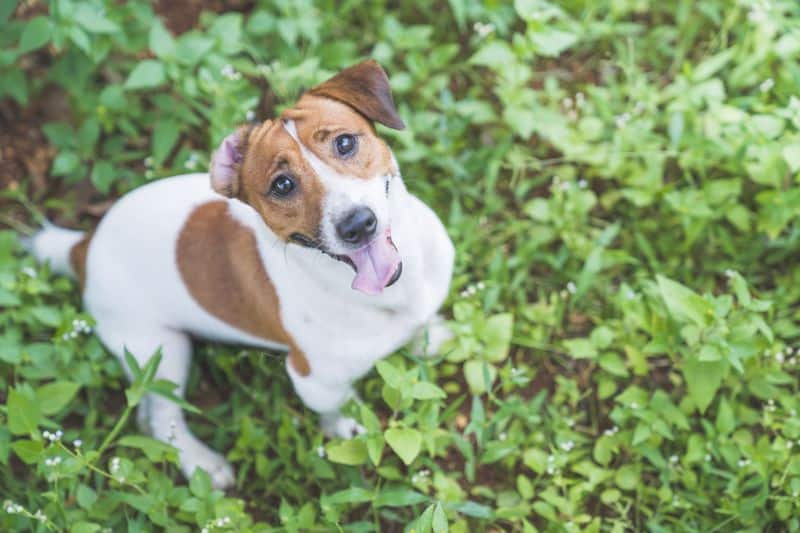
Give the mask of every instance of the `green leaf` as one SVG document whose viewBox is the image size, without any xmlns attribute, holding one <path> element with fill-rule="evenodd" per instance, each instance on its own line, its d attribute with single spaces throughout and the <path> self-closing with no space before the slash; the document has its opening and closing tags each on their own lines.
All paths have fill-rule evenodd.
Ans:
<svg viewBox="0 0 800 533">
<path fill-rule="evenodd" d="M 781 154 L 792 172 L 796 172 L 800 171 L 800 143 L 794 143 L 783 147 Z"/>
<path fill-rule="evenodd" d="M 721 385 L 727 365 L 724 361 L 704 362 L 690 359 L 684 362 L 683 371 L 684 378 L 686 382 L 689 395 L 700 413 L 704 413 Z"/>
<path fill-rule="evenodd" d="M 119 32 L 120 28 L 117 24 L 106 18 L 100 10 L 85 3 L 79 3 L 73 19 L 90 33 L 102 34 Z"/>
<path fill-rule="evenodd" d="M 715 425 L 718 432 L 722 435 L 729 435 L 736 427 L 736 422 L 734 413 L 728 401 L 723 396 L 719 403 Z"/>
<path fill-rule="evenodd" d="M 398 507 L 414 505 L 424 502 L 428 500 L 427 496 L 415 490 L 402 487 L 383 488 L 379 493 L 372 504 L 376 507 Z"/>
<path fill-rule="evenodd" d="M 52 26 L 50 21 L 47 17 L 41 16 L 37 16 L 27 22 L 21 36 L 19 44 L 19 54 L 30 52 L 43 46 L 50 40 L 52 33 Z"/>
<path fill-rule="evenodd" d="M 156 167 L 161 166 L 179 138 L 181 125 L 178 121 L 170 119 L 167 119 L 158 121 L 154 129 L 152 140 L 153 162 Z"/>
<path fill-rule="evenodd" d="M 368 456 L 366 443 L 362 440 L 353 439 L 349 440 L 335 441 L 328 444 L 325 449 L 328 458 L 333 462 L 348 465 L 359 465 L 365 463 Z"/>
<path fill-rule="evenodd" d="M 658 286 L 662 297 L 668 309 L 673 317 L 681 321 L 689 321 L 693 322 L 699 326 L 705 326 L 708 322 L 709 318 L 713 317 L 713 308 L 710 303 L 685 286 L 679 283 L 659 275 L 657 278 Z"/>
<path fill-rule="evenodd" d="M 136 90 L 155 87 L 165 82 L 165 72 L 163 64 L 160 61 L 148 59 L 141 62 L 137 65 L 129 75 L 124 85 L 126 89 Z"/>
<path fill-rule="evenodd" d="M 406 465 L 410 465 L 420 452 L 422 441 L 422 435 L 417 429 L 396 427 L 388 429 L 385 433 L 385 440 Z"/>
<path fill-rule="evenodd" d="M 410 392 L 410 396 L 415 399 L 423 400 L 438 399 L 445 398 L 446 394 L 440 387 L 429 382 L 415 382 L 411 388 Z"/>
<path fill-rule="evenodd" d="M 11 448 L 20 459 L 28 465 L 38 463 L 44 448 L 42 441 L 36 441 L 25 439 L 17 440 L 12 443 Z"/>
<path fill-rule="evenodd" d="M 41 416 L 39 405 L 21 392 L 15 389 L 11 389 L 8 394 L 7 404 L 6 404 L 8 415 L 8 427 L 12 434 L 17 435 L 28 435 L 36 432 Z"/>
<path fill-rule="evenodd" d="M 76 170 L 80 162 L 80 158 L 75 152 L 68 150 L 62 150 L 57 155 L 53 162 L 51 173 L 54 175 L 59 176 L 67 175 Z"/>
<path fill-rule="evenodd" d="M 91 488 L 86 485 L 81 483 L 78 486 L 76 490 L 76 499 L 80 507 L 87 510 L 91 508 L 97 500 L 97 495 L 95 491 Z"/>
<path fill-rule="evenodd" d="M 441 504 L 437 503 L 435 507 L 433 512 L 432 529 L 434 533 L 446 533 L 449 531 L 449 527 L 447 517 L 445 512 Z"/>
<path fill-rule="evenodd" d="M 57 381 L 39 387 L 36 392 L 37 397 L 41 411 L 45 415 L 53 415 L 58 413 L 68 405 L 80 388 L 81 384 L 65 381 Z"/>
<path fill-rule="evenodd" d="M 483 335 L 483 339 L 486 345 L 485 357 L 492 362 L 500 362 L 506 359 L 511 341 L 513 328 L 513 315 L 509 313 L 504 313 L 491 316 L 486 322 L 486 326 Z"/>
<path fill-rule="evenodd" d="M 138 435 L 129 435 L 121 438 L 117 441 L 117 445 L 126 447 L 135 448 L 141 450 L 150 461 L 159 461 L 163 459 L 167 459 L 177 463 L 178 450 L 174 446 L 146 436 Z"/>
<path fill-rule="evenodd" d="M 196 467 L 190 480 L 189 486 L 191 493 L 201 499 L 204 499 L 210 495 L 213 489 L 212 488 L 211 480 L 209 474 L 204 470 Z"/>
<path fill-rule="evenodd" d="M 160 59 L 171 58 L 175 56 L 176 46 L 174 38 L 161 21 L 156 19 L 151 27 L 149 34 L 149 47 Z"/>
<path fill-rule="evenodd" d="M 404 373 L 387 360 L 380 360 L 375 365 L 376 369 L 380 375 L 388 385 L 397 389 L 403 388 L 405 384 Z"/>
<path fill-rule="evenodd" d="M 109 193 L 114 182 L 118 176 L 118 172 L 110 162 L 106 161 L 99 161 L 93 166 L 90 178 L 92 182 L 97 188 L 100 191 L 105 194 Z"/>
<path fill-rule="evenodd" d="M 497 374 L 497 370 L 495 366 L 485 361 L 477 360 L 471 360 L 464 363 L 464 370 L 465 378 L 472 394 L 480 395 L 486 392 L 490 389 L 496 378 Z"/>
<path fill-rule="evenodd" d="M 577 338 L 573 339 L 569 339 L 562 342 L 572 358 L 579 359 L 595 359 L 598 354 L 597 348 L 595 346 L 589 339 L 583 338 Z"/>
<path fill-rule="evenodd" d="M 640 477 L 638 469 L 632 465 L 625 465 L 618 469 L 615 477 L 615 481 L 618 487 L 624 490 L 634 490 L 638 485 L 640 481 Z"/>
<path fill-rule="evenodd" d="M 321 502 L 323 505 L 327 504 L 329 505 L 347 503 L 365 503 L 373 500 L 373 492 L 372 492 L 360 487 L 351 487 L 351 488 L 336 492 L 330 495 L 326 495 L 322 497 Z"/>
<path fill-rule="evenodd" d="M 102 529 L 100 525 L 92 522 L 80 521 L 73 524 L 70 528 L 70 533 L 94 533 Z"/>
</svg>

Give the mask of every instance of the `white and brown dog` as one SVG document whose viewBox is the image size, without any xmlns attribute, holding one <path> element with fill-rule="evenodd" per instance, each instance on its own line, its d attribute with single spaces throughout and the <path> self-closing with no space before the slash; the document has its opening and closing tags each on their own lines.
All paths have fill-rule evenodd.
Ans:
<svg viewBox="0 0 800 533">
<path fill-rule="evenodd" d="M 436 313 L 448 293 L 455 248 L 436 214 L 406 189 L 391 149 L 375 132 L 373 121 L 398 130 L 405 127 L 395 108 L 385 72 L 372 60 L 346 69 L 305 94 L 279 118 L 239 129 L 225 139 L 213 157 L 210 174 L 191 174 L 160 180 L 121 197 L 90 235 L 47 225 L 30 243 L 39 260 L 48 260 L 55 270 L 79 277 L 85 306 L 95 319 L 97 336 L 122 362 L 126 347 L 142 365 L 160 347 L 163 357 L 157 376 L 175 382 L 183 395 L 194 337 L 288 351 L 287 370 L 297 392 L 308 407 L 319 413 L 326 434 L 348 437 L 363 429 L 338 411 L 352 395 L 352 382 L 369 371 L 375 362 L 422 335 L 432 352 L 449 333 Z M 140 426 L 160 440 L 171 442 L 179 449 L 182 470 L 187 477 L 198 467 L 208 471 L 216 488 L 232 485 L 235 474 L 226 460 L 192 436 L 179 407 L 161 396 L 149 395 L 139 408 Z"/>
</svg>

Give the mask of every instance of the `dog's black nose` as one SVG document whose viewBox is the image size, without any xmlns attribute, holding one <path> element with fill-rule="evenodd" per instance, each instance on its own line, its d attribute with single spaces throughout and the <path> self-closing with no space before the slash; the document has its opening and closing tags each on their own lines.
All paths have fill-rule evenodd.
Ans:
<svg viewBox="0 0 800 533">
<path fill-rule="evenodd" d="M 336 227 L 337 233 L 342 240 L 350 244 L 356 245 L 365 244 L 375 233 L 377 226 L 377 220 L 373 211 L 369 207 L 361 206 L 354 209 L 339 222 Z"/>
</svg>

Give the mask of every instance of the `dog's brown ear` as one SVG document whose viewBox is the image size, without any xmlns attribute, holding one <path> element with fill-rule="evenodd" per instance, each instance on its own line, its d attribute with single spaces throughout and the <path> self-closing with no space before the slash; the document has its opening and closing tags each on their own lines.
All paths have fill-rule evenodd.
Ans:
<svg viewBox="0 0 800 533">
<path fill-rule="evenodd" d="M 243 160 L 250 127 L 245 126 L 238 129 L 233 133 L 224 138 L 220 145 L 213 155 L 210 167 L 210 177 L 213 190 L 226 197 L 236 197 L 239 192 L 239 169 Z"/>
<path fill-rule="evenodd" d="M 394 104 L 388 78 L 385 72 L 378 63 L 373 60 L 368 60 L 348 68 L 323 83 L 311 89 L 308 93 L 312 95 L 326 97 L 345 103 L 369 119 L 394 129 L 401 130 L 405 128 L 405 124 L 398 114 Z"/>
</svg>

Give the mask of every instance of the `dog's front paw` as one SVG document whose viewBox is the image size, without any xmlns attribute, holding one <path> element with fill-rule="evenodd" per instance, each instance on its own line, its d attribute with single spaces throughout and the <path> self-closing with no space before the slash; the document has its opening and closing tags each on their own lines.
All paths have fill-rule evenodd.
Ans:
<svg viewBox="0 0 800 533">
<path fill-rule="evenodd" d="M 343 416 L 338 414 L 324 415 L 321 416 L 321 427 L 325 435 L 331 438 L 337 437 L 342 438 L 349 439 L 366 432 L 365 428 L 352 418 Z"/>
<path fill-rule="evenodd" d="M 234 469 L 226 459 L 220 454 L 212 450 L 198 441 L 193 441 L 190 445 L 182 447 L 180 458 L 182 470 L 188 481 L 197 467 L 205 470 L 209 475 L 214 489 L 224 490 L 232 486 L 235 482 Z"/>
</svg>

